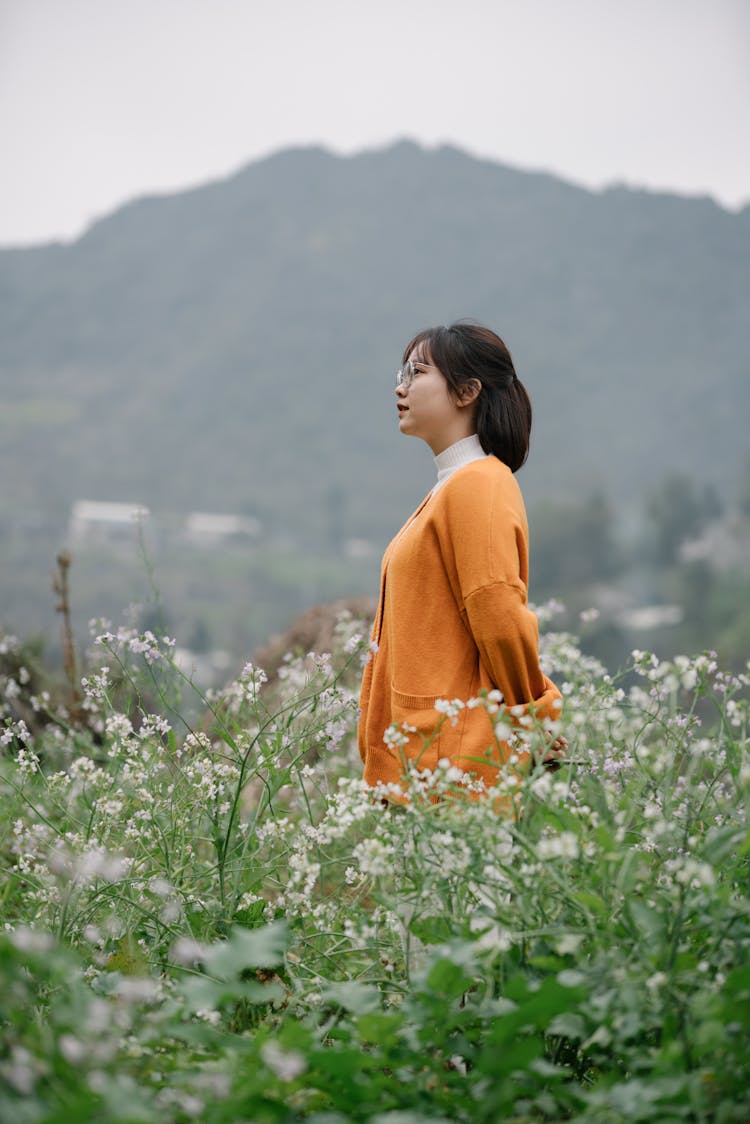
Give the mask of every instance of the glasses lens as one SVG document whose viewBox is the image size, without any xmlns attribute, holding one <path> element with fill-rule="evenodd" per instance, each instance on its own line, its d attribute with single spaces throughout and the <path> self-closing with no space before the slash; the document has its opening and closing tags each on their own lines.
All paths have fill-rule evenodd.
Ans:
<svg viewBox="0 0 750 1124">
<path fill-rule="evenodd" d="M 403 366 L 397 373 L 397 385 L 401 386 L 405 389 L 409 389 L 414 377 L 414 368 L 410 359 Z"/>
</svg>

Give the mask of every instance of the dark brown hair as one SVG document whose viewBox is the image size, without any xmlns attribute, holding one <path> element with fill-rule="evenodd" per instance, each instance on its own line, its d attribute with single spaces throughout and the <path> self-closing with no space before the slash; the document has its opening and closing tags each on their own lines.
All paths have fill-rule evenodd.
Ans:
<svg viewBox="0 0 750 1124">
<path fill-rule="evenodd" d="M 499 336 L 488 328 L 470 321 L 459 321 L 447 327 L 440 326 L 420 331 L 405 348 L 403 358 L 404 363 L 415 351 L 417 356 L 437 367 L 445 378 L 453 395 L 458 398 L 468 382 L 478 380 L 482 386 L 476 402 L 476 422 L 477 434 L 485 453 L 493 454 L 515 472 L 522 466 L 528 455 L 532 416 L 531 404 L 527 391 L 517 377 L 509 350 Z"/>
</svg>

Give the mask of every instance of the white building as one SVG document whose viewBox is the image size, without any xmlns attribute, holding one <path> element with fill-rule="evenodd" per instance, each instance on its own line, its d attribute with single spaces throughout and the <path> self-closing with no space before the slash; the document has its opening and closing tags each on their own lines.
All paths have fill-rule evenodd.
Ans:
<svg viewBox="0 0 750 1124">
<path fill-rule="evenodd" d="M 185 524 L 185 533 L 187 540 L 197 546 L 217 546 L 232 539 L 254 538 L 260 533 L 261 527 L 260 522 L 253 517 L 228 514 L 193 512 L 187 518 Z"/>
<path fill-rule="evenodd" d="M 138 522 L 145 520 L 150 514 L 148 509 L 141 504 L 109 501 L 98 501 L 78 500 L 72 506 L 68 529 L 68 534 L 70 542 L 97 541 L 107 542 L 132 537 Z"/>
</svg>

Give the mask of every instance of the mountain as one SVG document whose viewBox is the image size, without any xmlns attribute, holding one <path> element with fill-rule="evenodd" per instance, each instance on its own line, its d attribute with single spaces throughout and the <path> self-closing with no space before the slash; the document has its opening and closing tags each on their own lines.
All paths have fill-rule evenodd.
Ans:
<svg viewBox="0 0 750 1124">
<path fill-rule="evenodd" d="M 255 514 L 269 532 L 317 546 L 332 536 L 367 537 L 380 546 L 432 483 L 432 463 L 426 446 L 399 437 L 392 393 L 403 343 L 419 328 L 469 315 L 487 323 L 506 339 L 536 407 L 532 453 L 519 478 L 529 501 L 581 498 L 603 489 L 622 510 L 637 504 L 650 483 L 677 469 L 731 494 L 746 450 L 750 395 L 747 337 L 750 284 L 750 208 L 731 214 L 707 198 L 687 198 L 615 187 L 595 194 L 548 175 L 520 171 L 445 147 L 427 150 L 403 141 L 385 149 L 342 158 L 319 148 L 292 149 L 251 164 L 225 180 L 172 195 L 138 199 L 97 223 L 73 244 L 0 251 L 0 471 L 6 484 L 0 502 L 3 525 L 22 517 L 64 522 L 75 499 L 136 500 L 157 512 L 222 511 Z"/>
</svg>

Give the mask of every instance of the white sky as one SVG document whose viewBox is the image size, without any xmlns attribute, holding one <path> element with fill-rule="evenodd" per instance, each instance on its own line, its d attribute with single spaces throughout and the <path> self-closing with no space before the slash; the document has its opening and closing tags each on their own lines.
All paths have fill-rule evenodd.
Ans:
<svg viewBox="0 0 750 1124">
<path fill-rule="evenodd" d="M 223 176 L 251 160 L 292 144 L 321 143 L 343 154 L 409 137 L 428 144 L 445 141 L 518 167 L 548 170 L 590 187 L 618 182 L 688 193 L 708 193 L 730 208 L 750 200 L 750 0 L 184 0 L 0 0 L 0 246 L 77 236 L 91 221 L 138 194 L 176 189 Z"/>
</svg>

